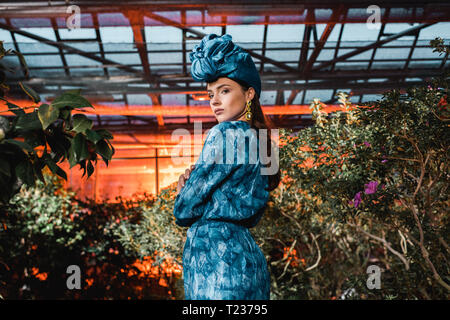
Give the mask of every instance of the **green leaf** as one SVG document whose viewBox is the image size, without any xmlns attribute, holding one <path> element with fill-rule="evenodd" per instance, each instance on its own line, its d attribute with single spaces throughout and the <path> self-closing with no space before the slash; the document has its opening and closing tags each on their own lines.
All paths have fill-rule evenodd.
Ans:
<svg viewBox="0 0 450 320">
<path fill-rule="evenodd" d="M 72 116 L 73 120 L 73 128 L 72 130 L 78 133 L 82 132 L 83 134 L 87 129 L 91 129 L 93 125 L 93 124 L 92 120 L 88 119 L 84 114 L 76 114 Z"/>
<path fill-rule="evenodd" d="M 83 169 L 83 173 L 82 178 L 85 176 L 86 172 L 86 160 L 82 160 L 84 161 L 79 162 L 80 168 Z"/>
<path fill-rule="evenodd" d="M 100 140 L 96 145 L 96 149 L 97 153 L 101 155 L 104 161 L 105 160 L 111 160 L 113 154 L 113 150 L 110 147 L 108 143 L 104 140 Z"/>
<path fill-rule="evenodd" d="M 102 136 L 95 131 L 91 130 L 92 129 L 87 129 L 85 133 L 87 137 L 87 139 L 93 142 L 94 143 L 96 143 L 103 138 Z"/>
<path fill-rule="evenodd" d="M 28 143 L 13 139 L 5 139 L 4 142 L 7 143 L 15 145 L 32 153 L 36 152 L 35 151 Z"/>
<path fill-rule="evenodd" d="M 99 135 L 106 139 L 112 140 L 113 138 L 112 134 L 107 130 L 105 129 L 97 129 L 99 130 L 95 130 Z"/>
<path fill-rule="evenodd" d="M 58 119 L 59 115 L 59 110 L 51 105 L 45 104 L 43 104 L 39 107 L 38 112 L 38 116 L 42 124 L 43 129 L 45 130 L 52 123 Z"/>
<path fill-rule="evenodd" d="M 62 119 L 67 120 L 68 120 L 71 114 L 71 111 L 67 109 L 63 108 L 61 109 L 60 110 L 60 115 Z"/>
<path fill-rule="evenodd" d="M 22 133 L 25 142 L 33 148 L 33 149 L 39 146 L 45 146 L 46 141 L 44 132 L 42 131 L 27 131 Z"/>
<path fill-rule="evenodd" d="M 29 186 L 34 186 L 35 184 L 35 177 L 33 168 L 31 163 L 29 160 L 25 160 L 20 162 L 19 163 L 15 168 L 15 172 L 17 177 L 21 179 L 23 182 Z"/>
<path fill-rule="evenodd" d="M 88 158 L 89 154 L 87 146 L 87 142 L 83 134 L 79 133 L 73 138 L 72 143 L 74 154 L 75 159 L 77 163 Z"/>
<path fill-rule="evenodd" d="M 71 142 L 70 141 L 65 135 L 58 131 L 54 131 L 53 135 L 48 135 L 47 134 L 46 139 L 52 151 L 55 155 L 53 156 L 57 163 L 61 158 L 65 159 L 68 155 L 68 150 L 69 150 L 71 146 Z"/>
<path fill-rule="evenodd" d="M 39 103 L 40 101 L 41 100 L 39 95 L 31 88 L 21 82 L 19 82 L 19 84 L 23 91 L 32 99 L 34 103 Z"/>
<path fill-rule="evenodd" d="M 10 166 L 9 162 L 5 160 L 0 158 L 0 173 L 1 173 L 8 177 L 11 177 Z"/>
<path fill-rule="evenodd" d="M 42 124 L 40 120 L 39 119 L 37 111 L 33 111 L 35 112 L 27 113 L 23 114 L 18 117 L 17 120 L 15 127 L 16 130 L 27 130 L 25 131 L 34 130 L 41 130 L 42 128 Z"/>
<path fill-rule="evenodd" d="M 73 89 L 65 91 L 65 93 L 69 93 L 79 95 L 81 94 L 81 89 L 79 88 L 77 89 Z"/>
<path fill-rule="evenodd" d="M 92 161 L 88 161 L 87 170 L 88 174 L 88 178 L 92 175 L 94 171 L 94 167 L 91 162 Z"/>
<path fill-rule="evenodd" d="M 67 92 L 57 98 L 51 103 L 54 108 L 56 108 L 60 109 L 64 107 L 68 107 L 71 109 L 79 108 L 83 108 L 87 107 L 94 108 L 88 100 L 78 94 Z"/>
<path fill-rule="evenodd" d="M 69 156 L 68 157 L 69 162 L 70 166 L 70 169 L 74 167 L 77 163 L 75 156 L 74 147 L 73 143 L 72 142 L 71 145 L 68 151 Z M 73 140 L 71 141 L 73 142 Z"/>
<path fill-rule="evenodd" d="M 45 165 L 44 161 L 42 159 L 38 159 L 33 163 L 34 169 L 34 171 L 38 178 L 42 181 L 45 186 L 46 184 L 46 182 L 43 176 L 42 171 L 42 170 Z"/>
<path fill-rule="evenodd" d="M 67 175 L 64 170 L 61 169 L 54 161 L 54 160 L 49 157 L 46 157 L 45 162 L 46 164 L 53 173 L 56 174 L 61 177 L 67 181 Z"/>
</svg>

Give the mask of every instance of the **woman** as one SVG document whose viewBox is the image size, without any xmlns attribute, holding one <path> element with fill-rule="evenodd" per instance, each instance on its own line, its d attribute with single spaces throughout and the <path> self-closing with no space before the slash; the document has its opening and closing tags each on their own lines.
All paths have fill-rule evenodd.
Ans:
<svg viewBox="0 0 450 320">
<path fill-rule="evenodd" d="M 270 277 L 266 259 L 248 229 L 254 227 L 262 217 L 268 200 L 269 192 L 277 187 L 280 180 L 280 171 L 271 176 L 261 174 L 262 170 L 260 161 L 249 161 L 259 154 L 258 129 L 268 129 L 267 150 L 271 152 L 270 128 L 259 104 L 261 83 L 257 70 L 250 56 L 231 41 L 231 36 L 227 34 L 221 37 L 211 34 L 204 37 L 201 43 L 194 48 L 190 56 L 192 62 L 191 71 L 194 80 L 207 82 L 207 88 L 210 99 L 210 105 L 219 123 L 209 131 L 198 161 L 179 178 L 174 210 L 177 225 L 189 227 L 183 253 L 183 274 L 186 299 L 205 300 L 256 299 L 261 300 L 270 298 Z M 246 137 L 255 149 L 246 148 Z M 242 155 L 246 156 L 243 162 L 236 159 Z"/>
</svg>

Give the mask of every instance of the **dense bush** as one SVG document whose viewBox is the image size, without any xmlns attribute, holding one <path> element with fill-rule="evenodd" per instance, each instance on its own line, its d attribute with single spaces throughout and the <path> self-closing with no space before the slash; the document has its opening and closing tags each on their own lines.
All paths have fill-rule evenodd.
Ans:
<svg viewBox="0 0 450 320">
<path fill-rule="evenodd" d="M 181 289 L 177 289 L 179 274 L 168 275 L 153 265 L 156 252 L 149 252 L 148 256 L 139 257 L 129 254 L 115 236 L 116 230 L 122 221 L 136 222 L 144 212 L 141 207 L 121 199 L 118 203 L 96 203 L 92 201 L 82 202 L 76 199 L 76 193 L 62 189 L 61 179 L 48 173 L 44 175 L 47 185 L 38 181 L 36 187 L 22 187 L 20 192 L 11 199 L 9 205 L 1 208 L 0 223 L 2 227 L 0 231 L 0 295 L 6 299 L 132 299 L 140 298 L 151 299 L 171 299 L 176 297 Z M 67 288 L 66 281 L 69 276 L 66 272 L 69 265 L 78 265 L 81 270 L 82 290 Z M 141 202 L 149 205 L 155 201 L 151 196 L 143 195 Z"/>
<path fill-rule="evenodd" d="M 447 298 L 449 291 L 448 237 L 449 233 L 448 217 L 449 155 L 448 106 L 446 99 L 448 92 L 448 82 L 410 89 L 404 94 L 394 91 L 386 93 L 380 101 L 369 104 L 370 108 L 355 108 L 349 104 L 344 93 L 339 94 L 343 110 L 329 117 L 321 111 L 320 101 L 314 101 L 312 106 L 317 125 L 296 133 L 285 131 L 281 136 L 280 165 L 285 171 L 283 183 L 272 197 L 273 204 L 256 233 L 271 263 L 274 298 L 334 299 L 339 298 L 410 299 Z M 369 265 L 376 265 L 382 268 L 381 289 L 369 290 L 366 285 L 368 277 L 366 270 Z M 282 254 L 282 248 L 292 248 L 292 252 Z M 276 260 L 275 251 L 282 260 Z"/>
</svg>

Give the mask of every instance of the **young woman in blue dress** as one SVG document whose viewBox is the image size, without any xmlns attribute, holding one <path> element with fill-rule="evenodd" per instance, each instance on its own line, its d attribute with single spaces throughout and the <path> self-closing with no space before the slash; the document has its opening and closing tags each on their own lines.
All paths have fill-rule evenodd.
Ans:
<svg viewBox="0 0 450 320">
<path fill-rule="evenodd" d="M 270 276 L 266 259 L 248 229 L 258 224 L 266 208 L 269 193 L 278 186 L 280 179 L 280 168 L 273 175 L 263 174 L 262 165 L 259 161 L 248 163 L 248 159 L 259 154 L 259 129 L 266 129 L 268 157 L 272 158 L 272 148 L 270 134 L 271 123 L 263 114 L 259 101 L 261 82 L 255 66 L 249 54 L 231 41 L 231 36 L 227 34 L 219 37 L 213 33 L 204 37 L 201 43 L 194 48 L 190 56 L 192 62 L 191 71 L 194 80 L 206 82 L 212 110 L 218 122 L 209 132 L 198 161 L 188 169 L 179 178 L 174 210 L 177 225 L 189 227 L 183 253 L 183 271 L 185 299 L 207 300 L 263 300 L 270 299 Z M 244 146 L 247 137 L 251 143 L 256 143 L 257 149 L 252 151 Z M 244 147 L 245 162 L 236 160 L 239 150 Z M 217 161 L 219 155 L 227 154 L 227 162 Z M 233 161 L 229 162 L 229 153 Z"/>
</svg>

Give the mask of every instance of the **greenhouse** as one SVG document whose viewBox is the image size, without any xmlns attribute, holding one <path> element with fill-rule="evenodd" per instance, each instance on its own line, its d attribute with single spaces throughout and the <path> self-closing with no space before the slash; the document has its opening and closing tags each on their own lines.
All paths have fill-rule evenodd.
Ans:
<svg viewBox="0 0 450 320">
<path fill-rule="evenodd" d="M 375 4 L 361 1 L 114 1 L 0 1 L 0 186 L 0 299 L 150 299 L 173 300 L 373 300 L 448 299 L 450 293 L 448 199 L 449 173 L 448 87 L 450 60 L 450 3 L 422 1 L 379 1 Z M 216 140 L 213 135 L 241 127 L 255 129 L 260 143 L 262 130 L 269 129 L 271 165 L 278 165 L 277 174 L 259 174 L 245 163 L 211 167 L 199 161 Z M 221 239 L 230 232 L 239 238 Z M 228 86 L 229 94 L 217 89 Z"/>
</svg>

